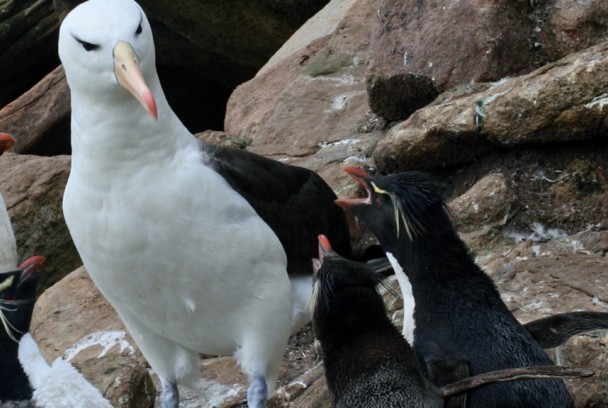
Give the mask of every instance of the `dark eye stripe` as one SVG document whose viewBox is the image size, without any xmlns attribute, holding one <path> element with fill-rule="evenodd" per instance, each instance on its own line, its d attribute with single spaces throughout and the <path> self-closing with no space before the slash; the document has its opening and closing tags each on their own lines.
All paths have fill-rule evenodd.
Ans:
<svg viewBox="0 0 608 408">
<path fill-rule="evenodd" d="M 100 45 L 96 44 L 94 44 L 75 38 L 83 47 L 86 51 L 91 51 L 96 50 L 100 48 Z"/>
<path fill-rule="evenodd" d="M 136 36 L 137 35 L 141 34 L 143 30 L 142 28 L 143 16 L 141 16 L 139 25 L 138 26 L 135 32 Z"/>
</svg>

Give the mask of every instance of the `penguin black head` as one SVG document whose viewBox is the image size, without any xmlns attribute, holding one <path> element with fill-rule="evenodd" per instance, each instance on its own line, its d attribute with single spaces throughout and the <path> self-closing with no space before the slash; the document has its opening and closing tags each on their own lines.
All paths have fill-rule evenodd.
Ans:
<svg viewBox="0 0 608 408">
<path fill-rule="evenodd" d="M 332 340 L 336 339 L 335 333 L 340 333 L 338 337 L 345 338 L 352 332 L 358 332 L 370 322 L 369 315 L 386 315 L 383 301 L 377 290 L 378 283 L 382 283 L 383 279 L 381 275 L 374 272 L 364 264 L 346 259 L 334 252 L 327 238 L 322 235 L 319 238 L 319 258 L 313 260 L 314 282 L 311 306 L 315 333 L 322 343 L 328 345 L 332 343 L 327 337 L 330 332 Z"/>
<path fill-rule="evenodd" d="M 34 256 L 22 263 L 18 270 L 0 273 L 0 299 L 9 301 L 16 300 L 26 300 L 35 298 L 40 269 L 44 267 L 46 261 L 44 257 L 40 256 Z"/>
<path fill-rule="evenodd" d="M 329 241 L 324 235 L 319 235 L 319 258 L 313 259 L 313 268 L 314 272 L 313 283 L 314 284 L 312 302 L 312 312 L 323 312 L 331 301 L 339 291 L 360 288 L 374 288 L 383 281 L 383 276 L 374 272 L 364 264 L 347 259 L 334 252 Z"/>
<path fill-rule="evenodd" d="M 44 267 L 45 262 L 45 258 L 40 256 L 36 256 L 30 258 L 21 264 L 18 270 L 0 273 L 0 342 L 4 342 L 6 338 L 16 342 L 23 333 L 29 330 L 29 325 L 34 303 L 39 275 L 39 271 Z"/>
<path fill-rule="evenodd" d="M 20 339 L 29 329 L 34 304 L 39 271 L 44 265 L 44 257 L 32 257 L 20 265 L 18 270 L 0 273 L 0 351 L 0 402 L 30 400 L 33 392 L 28 379 L 18 359 L 18 349 Z"/>
<path fill-rule="evenodd" d="M 366 198 L 337 200 L 337 204 L 351 210 L 354 215 L 362 221 L 378 239 L 386 250 L 391 251 L 398 245 L 398 241 L 402 239 L 412 242 L 437 226 L 442 224 L 447 216 L 442 196 L 438 187 L 427 173 L 415 171 L 404 172 L 380 177 L 372 177 L 363 170 L 353 167 L 347 167 L 343 169 L 356 181 L 363 186 L 367 194 Z"/>
</svg>

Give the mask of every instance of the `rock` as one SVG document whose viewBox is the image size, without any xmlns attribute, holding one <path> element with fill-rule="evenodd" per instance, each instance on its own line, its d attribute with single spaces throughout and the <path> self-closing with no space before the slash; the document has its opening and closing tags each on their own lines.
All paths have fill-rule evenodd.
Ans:
<svg viewBox="0 0 608 408">
<path fill-rule="evenodd" d="M 47 361 L 51 362 L 60 357 L 64 357 L 80 370 L 91 383 L 102 391 L 103 395 L 116 407 L 151 407 L 154 400 L 155 390 L 146 367 L 145 361 L 114 310 L 96 288 L 83 267 L 81 267 L 44 292 L 38 299 L 35 305 L 30 329 Z"/>
<path fill-rule="evenodd" d="M 92 358 L 102 357 L 109 354 L 129 357 L 143 364 L 145 361 L 113 308 L 99 292 L 87 273 L 84 267 L 80 267 L 48 289 L 39 297 L 35 305 L 30 329 L 47 361 L 52 361 L 58 357 L 65 356 L 72 364 L 79 364 Z"/>
<path fill-rule="evenodd" d="M 493 173 L 484 177 L 480 180 L 463 195 L 449 202 L 448 204 L 454 225 L 460 232 L 471 232 L 475 230 L 480 230 L 490 226 L 500 226 L 505 225 L 513 213 L 516 200 L 514 193 L 510 188 L 503 174 Z"/>
<path fill-rule="evenodd" d="M 608 85 L 608 41 L 541 68 L 527 75 L 501 81 L 492 85 L 484 91 L 463 96 L 446 94 L 391 129 L 384 140 L 378 143 L 373 158 L 380 171 L 386 173 L 415 168 L 427 169 L 464 164 L 489 152 L 496 146 L 503 148 L 540 143 L 557 143 L 576 140 L 581 141 L 608 135 L 608 128 L 604 123 L 608 110 L 603 109 L 607 101 L 604 91 Z"/>
<path fill-rule="evenodd" d="M 604 193 L 608 191 L 608 178 L 601 169 L 597 167 L 596 163 L 582 158 L 575 160 L 560 172 L 559 176 L 555 179 L 551 185 L 551 189 L 560 200 L 565 203 L 571 203 L 586 197 Z"/>
<path fill-rule="evenodd" d="M 356 0 L 342 1 L 334 0 L 303 26 L 253 79 L 239 86 L 233 93 L 228 103 L 224 131 L 239 138 L 251 139 L 250 151 L 313 169 L 324 176 L 335 171 L 336 164 L 350 158 L 353 162 L 365 163 L 372 147 L 382 135 L 385 122 L 370 113 L 367 101 L 365 78 L 365 62 L 369 39 L 369 28 L 375 18 L 375 2 L 368 0 Z M 338 190 L 344 186 L 340 182 L 330 183 Z"/>
<path fill-rule="evenodd" d="M 0 110 L 0 128 L 4 132 L 11 134 L 16 140 L 16 145 L 10 150 L 18 153 L 51 154 L 69 150 L 70 143 L 69 136 L 70 100 L 69 91 L 62 66 L 58 67 L 49 74 L 31 89 L 17 99 Z"/>
<path fill-rule="evenodd" d="M 606 39 L 606 33 L 608 29 L 608 4 L 601 0 L 593 0 L 581 2 L 576 0 L 558 0 L 553 2 L 546 2 L 538 7 L 537 15 L 545 16 L 536 19 L 537 23 L 535 30 L 538 34 L 538 42 L 534 44 L 535 48 L 542 47 L 552 61 L 594 45 Z"/>
<path fill-rule="evenodd" d="M 608 392 L 605 386 L 608 380 L 608 374 L 605 368 L 608 361 L 608 354 L 606 350 L 608 347 L 608 331 L 604 330 L 600 330 L 571 338 L 567 343 L 555 349 L 550 351 L 555 361 L 562 365 L 588 368 L 595 372 L 594 376 L 587 379 L 577 379 L 567 380 L 566 383 L 569 390 L 574 397 L 577 408 L 586 408 L 605 407 L 608 400 Z"/>
<path fill-rule="evenodd" d="M 85 360 L 74 366 L 97 387 L 101 390 L 105 398 L 110 401 L 115 408 L 153 408 L 155 399 L 155 388 L 147 369 L 142 364 L 131 358 L 118 355 L 106 355 Z"/>
<path fill-rule="evenodd" d="M 10 214 L 17 242 L 19 260 L 22 261 L 33 255 L 41 255 L 46 257 L 46 266 L 39 283 L 39 293 L 82 263 L 73 244 L 63 218 L 62 207 L 62 198 L 69 171 L 70 158 L 66 156 L 46 157 L 19 155 L 5 152 L 0 158 L 0 188 Z"/>
<path fill-rule="evenodd" d="M 392 121 L 405 119 L 415 111 L 431 102 L 439 94 L 429 77 L 408 73 L 406 74 L 398 74 L 390 76 L 385 76 L 377 74 L 367 76 L 367 92 L 370 107 L 374 113 L 387 119 Z"/>
<path fill-rule="evenodd" d="M 505 302 L 518 319 L 524 323 L 557 313 L 582 310 L 608 312 L 608 299 L 605 295 L 608 288 L 608 277 L 605 273 L 608 267 L 608 260 L 603 252 L 606 242 L 606 232 L 583 231 L 573 236 L 566 236 L 546 242 L 527 241 L 484 259 L 480 263 L 495 280 Z M 590 407 L 605 406 L 607 400 L 605 363 L 608 359 L 607 339 L 608 331 L 604 330 L 576 336 L 563 345 L 548 352 L 558 364 L 589 368 L 595 371 L 595 376 L 584 379 L 567 380 L 566 384 L 574 398 L 576 407 Z"/>
<path fill-rule="evenodd" d="M 465 83 L 493 81 L 511 75 L 519 74 L 529 71 L 535 56 L 534 48 L 525 45 L 532 32 L 532 23 L 528 16 L 530 10 L 526 1 L 500 0 L 481 0 L 470 2 L 431 2 L 384 0 L 378 4 L 378 17 L 373 28 L 369 59 L 369 72 L 389 77 L 398 74 L 414 74 L 429 77 L 440 91 Z"/>
<path fill-rule="evenodd" d="M 577 241 L 570 238 L 570 250 L 558 252 L 550 249 L 542 242 L 527 241 L 502 254 L 497 254 L 483 262 L 484 267 L 497 283 L 503 298 L 508 306 L 519 319 L 526 322 L 557 313 L 579 310 L 598 311 L 608 312 L 608 300 L 604 295 L 608 286 L 608 278 L 605 273 L 608 262 L 605 257 L 580 252 Z"/>
<path fill-rule="evenodd" d="M 2 4 L 2 11 L 0 21 L 0 75 L 3 85 L 0 89 L 0 107 L 18 97 L 21 93 L 32 87 L 41 78 L 58 65 L 57 46 L 57 35 L 59 23 L 53 9 L 52 1 L 27 0 L 4 0 Z"/>
</svg>

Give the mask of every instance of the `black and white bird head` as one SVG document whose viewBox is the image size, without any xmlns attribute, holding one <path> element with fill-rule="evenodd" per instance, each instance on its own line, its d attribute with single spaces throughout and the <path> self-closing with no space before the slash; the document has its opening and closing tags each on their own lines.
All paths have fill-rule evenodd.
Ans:
<svg viewBox="0 0 608 408">
<path fill-rule="evenodd" d="M 386 251 L 393 252 L 400 246 L 399 242 L 404 239 L 408 242 L 414 242 L 425 234 L 432 233 L 434 228 L 443 224 L 447 215 L 441 193 L 436 185 L 426 173 L 414 171 L 405 172 L 379 177 L 373 177 L 364 171 L 354 167 L 347 167 L 343 169 L 366 190 L 366 197 L 360 198 L 336 200 L 337 204 L 352 211 L 352 213 L 364 223 L 378 239 Z"/>
<path fill-rule="evenodd" d="M 314 282 L 311 306 L 314 333 L 325 351 L 344 344 L 367 330 L 371 327 L 375 327 L 377 317 L 382 316 L 388 322 L 383 300 L 378 290 L 378 285 L 383 285 L 386 290 L 392 292 L 388 285 L 385 285 L 382 277 L 364 264 L 347 259 L 334 252 L 328 239 L 322 235 L 318 236 L 319 245 L 319 258 L 313 260 Z"/>
<path fill-rule="evenodd" d="M 21 264 L 17 270 L 0 272 L 0 332 L 4 332 L 1 336 L 3 342 L 7 337 L 15 342 L 20 335 L 28 330 L 36 294 L 37 285 L 41 271 L 45 265 L 46 259 L 41 256 L 33 256 Z"/>
<path fill-rule="evenodd" d="M 338 299 L 340 292 L 357 291 L 363 288 L 376 290 L 377 285 L 383 283 L 383 276 L 374 272 L 364 264 L 347 259 L 334 252 L 327 237 L 321 234 L 318 238 L 319 246 L 319 257 L 313 259 L 313 293 L 311 301 L 311 307 L 314 317 L 337 309 L 332 305 L 336 299 L 348 310 L 348 304 L 342 299 Z M 358 296 L 353 296 L 349 302 L 358 303 Z"/>
<path fill-rule="evenodd" d="M 59 35 L 59 53 L 73 97 L 75 93 L 82 98 L 104 98 L 112 102 L 119 98 L 134 98 L 156 119 L 158 115 L 154 95 L 148 86 L 158 82 L 155 65 L 155 51 L 152 33 L 149 22 L 140 6 L 132 0 L 90 0 L 79 5 L 68 14 L 62 23 Z"/>
</svg>

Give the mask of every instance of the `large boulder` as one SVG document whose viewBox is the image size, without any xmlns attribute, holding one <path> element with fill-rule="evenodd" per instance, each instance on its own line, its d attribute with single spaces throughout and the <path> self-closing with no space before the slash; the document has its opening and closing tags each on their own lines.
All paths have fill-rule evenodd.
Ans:
<svg viewBox="0 0 608 408">
<path fill-rule="evenodd" d="M 3 132 L 11 134 L 16 140 L 16 144 L 10 150 L 14 152 L 51 155 L 69 151 L 70 97 L 63 67 L 59 66 L 34 86 L 18 98 L 0 110 L 0 128 Z"/>
<path fill-rule="evenodd" d="M 375 143 L 382 137 L 386 122 L 371 115 L 367 100 L 365 77 L 365 65 L 369 44 L 369 31 L 376 18 L 375 2 L 368 0 L 338 1 L 334 0 L 301 28 L 253 79 L 239 86 L 229 99 L 225 123 L 225 131 L 236 137 L 250 140 L 249 150 L 267 156 L 314 169 L 324 176 L 331 174 L 336 163 L 350 157 L 354 165 L 365 161 Z"/>
<path fill-rule="evenodd" d="M 456 91 L 444 94 L 431 104 L 419 110 L 406 120 L 391 128 L 386 137 L 376 147 L 373 157 L 379 170 L 386 173 L 409 169 L 428 169 L 465 164 L 486 154 L 493 149 L 544 143 L 558 143 L 587 140 L 593 138 L 608 136 L 608 127 L 605 121 L 607 115 L 605 90 L 608 85 L 608 41 L 547 65 L 526 75 L 508 79 L 488 85 L 482 90 L 460 93 Z"/>
<path fill-rule="evenodd" d="M 19 260 L 22 261 L 33 255 L 44 255 L 47 260 L 45 272 L 41 277 L 39 286 L 40 292 L 59 280 L 82 263 L 73 244 L 62 214 L 62 197 L 69 172 L 70 158 L 66 156 L 44 157 L 5 153 L 0 158 L 0 188 L 10 215 L 17 242 Z"/>
</svg>

